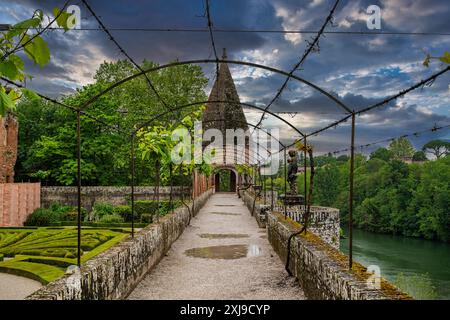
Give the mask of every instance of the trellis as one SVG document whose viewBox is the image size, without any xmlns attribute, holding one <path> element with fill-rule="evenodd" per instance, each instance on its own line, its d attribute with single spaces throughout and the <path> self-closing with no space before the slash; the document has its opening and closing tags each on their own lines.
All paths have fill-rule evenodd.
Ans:
<svg viewBox="0 0 450 320">
<path fill-rule="evenodd" d="M 322 35 L 326 33 L 325 29 L 332 21 L 340 0 L 336 0 L 319 31 L 315 32 L 315 36 L 296 65 L 288 72 L 268 66 L 250 62 L 224 59 L 218 59 L 214 35 L 213 21 L 210 11 L 210 5 L 209 0 L 205 0 L 208 32 L 215 59 L 177 61 L 145 70 L 135 62 L 115 38 L 86 0 L 81 1 L 99 24 L 101 28 L 120 51 L 134 66 L 139 71 L 111 85 L 103 91 L 77 107 L 73 107 L 39 93 L 37 93 L 40 97 L 61 107 L 66 108 L 76 113 L 77 155 L 78 238 L 78 255 L 77 260 L 79 267 L 81 263 L 81 192 L 82 188 L 81 169 L 81 128 L 80 117 L 85 116 L 103 125 L 128 135 L 131 141 L 130 159 L 132 219 L 132 234 L 134 238 L 134 196 L 135 174 L 135 141 L 137 132 L 144 127 L 149 126 L 160 117 L 188 107 L 214 102 L 221 103 L 237 103 L 236 101 L 198 101 L 179 106 L 169 106 L 159 94 L 148 76 L 152 72 L 182 65 L 195 64 L 215 64 L 218 75 L 219 63 L 225 63 L 253 67 L 280 74 L 286 77 L 285 81 L 272 100 L 263 108 L 246 103 L 239 103 L 242 106 L 262 111 L 261 117 L 257 124 L 245 123 L 254 128 L 252 134 L 257 130 L 263 130 L 261 126 L 266 113 L 282 121 L 299 133 L 305 146 L 310 138 L 351 120 L 350 147 L 342 150 L 336 150 L 334 153 L 350 150 L 349 192 L 349 256 L 348 265 L 351 270 L 353 260 L 352 253 L 353 205 L 354 169 L 356 117 L 367 112 L 381 107 L 417 89 L 431 84 L 439 77 L 450 70 L 450 66 L 443 69 L 392 96 L 372 105 L 357 109 L 352 109 L 339 99 L 319 86 L 299 76 L 294 74 L 310 54 L 319 50 L 319 42 Z M 139 128 L 132 130 L 119 129 L 96 117 L 86 111 L 96 100 L 113 89 L 138 77 L 145 77 L 150 89 L 167 111 L 145 121 Z M 327 97 L 331 101 L 337 104 L 339 109 L 344 111 L 344 117 L 310 133 L 303 133 L 291 123 L 269 110 L 272 104 L 279 98 L 291 79 L 304 84 Z M 287 145 L 278 140 L 281 148 L 277 153 L 284 152 L 284 159 L 286 159 L 286 150 L 294 145 L 295 141 L 291 144 Z M 312 204 L 307 203 L 306 184 L 306 160 L 304 163 L 305 207 Z M 23 85 L 1 77 L 5 82 L 18 87 L 23 87 Z M 154 29 L 159 32 L 176 31 L 169 29 Z M 449 126 L 435 127 L 432 132 L 449 127 Z M 203 30 L 183 30 L 193 32 L 203 32 Z M 50 29 L 52 21 L 42 32 Z M 213 119 L 213 121 L 226 121 L 226 119 Z M 363 146 L 367 146 L 382 142 L 378 141 Z M 363 32 L 353 32 L 353 34 L 367 34 Z M 228 32 L 219 29 L 216 32 Z M 64 7 L 71 1 L 66 1 Z M 312 33 L 310 30 L 304 33 Z M 270 154 L 268 160 L 274 154 Z"/>
</svg>

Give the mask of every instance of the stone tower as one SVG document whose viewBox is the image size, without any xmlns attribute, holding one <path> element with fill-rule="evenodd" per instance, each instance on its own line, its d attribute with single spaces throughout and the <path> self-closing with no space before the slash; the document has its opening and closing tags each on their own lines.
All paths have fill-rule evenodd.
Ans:
<svg viewBox="0 0 450 320">
<path fill-rule="evenodd" d="M 220 130 L 224 140 L 224 152 L 231 147 L 226 145 L 226 129 L 243 129 L 243 131 L 248 131 L 248 126 L 246 120 L 234 82 L 227 63 L 220 63 L 219 67 L 218 76 L 215 81 L 209 97 L 207 105 L 202 117 L 203 125 L 203 129 L 206 130 L 212 128 Z M 222 59 L 226 60 L 227 56 L 224 48 Z M 227 101 L 225 102 L 216 102 L 218 101 Z"/>
<path fill-rule="evenodd" d="M 14 183 L 14 167 L 16 162 L 17 156 L 18 130 L 18 123 L 17 119 L 13 116 L 11 114 L 7 113 L 5 117 L 0 117 L 0 183 Z"/>
<path fill-rule="evenodd" d="M 234 82 L 227 63 L 220 63 L 217 77 L 212 88 L 205 111 L 202 116 L 202 124 L 205 131 L 212 128 L 220 130 L 223 138 L 223 148 L 213 160 L 216 168 L 224 168 L 232 171 L 231 180 L 231 189 L 236 189 L 236 183 L 240 181 L 235 168 L 236 160 L 247 163 L 248 161 L 249 147 L 248 138 L 244 137 L 245 141 L 244 144 L 227 144 L 226 137 L 226 133 L 227 129 L 241 129 L 248 134 L 248 126 L 246 120 Z M 227 60 L 226 50 L 224 48 L 222 59 Z M 216 174 L 216 186 L 219 178 Z"/>
</svg>

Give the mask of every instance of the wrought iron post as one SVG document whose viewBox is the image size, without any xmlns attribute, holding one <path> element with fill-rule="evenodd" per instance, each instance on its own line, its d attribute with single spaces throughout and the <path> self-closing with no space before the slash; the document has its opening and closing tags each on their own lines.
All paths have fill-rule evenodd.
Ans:
<svg viewBox="0 0 450 320">
<path fill-rule="evenodd" d="M 80 110 L 77 110 L 77 140 L 77 203 L 77 243 L 77 264 L 79 268 L 81 265 L 81 133 L 80 114 Z"/>
<path fill-rule="evenodd" d="M 271 178 L 271 211 L 273 211 L 274 207 L 274 189 L 273 180 L 273 176 L 271 176 L 270 180 Z"/>
<path fill-rule="evenodd" d="M 284 207 L 284 211 L 285 219 L 287 218 L 286 197 L 287 197 L 287 164 L 286 166 L 287 157 L 286 148 L 284 148 L 284 199 L 283 203 Z"/>
<path fill-rule="evenodd" d="M 131 220 L 132 234 L 132 238 L 134 238 L 134 227 L 135 207 L 135 136 L 136 135 L 132 134 L 131 141 Z"/>
<path fill-rule="evenodd" d="M 170 211 L 174 210 L 173 209 L 173 169 L 172 162 L 170 162 L 169 165 L 170 184 L 169 204 Z"/>
<path fill-rule="evenodd" d="M 306 135 L 304 138 L 304 211 L 306 215 L 307 207 L 307 144 Z"/>
<path fill-rule="evenodd" d="M 353 201 L 354 179 L 354 160 L 355 138 L 355 114 L 353 111 L 352 116 L 351 139 L 351 152 L 350 165 L 349 198 L 349 222 L 348 226 L 349 230 L 349 269 L 352 269 L 353 260 L 352 253 L 352 248 L 353 236 L 352 232 L 353 224 Z"/>
</svg>

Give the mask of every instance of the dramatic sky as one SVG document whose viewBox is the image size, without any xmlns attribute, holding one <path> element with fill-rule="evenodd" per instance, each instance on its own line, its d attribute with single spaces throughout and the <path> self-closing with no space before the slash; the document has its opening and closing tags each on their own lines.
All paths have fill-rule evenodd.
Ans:
<svg viewBox="0 0 450 320">
<path fill-rule="evenodd" d="M 354 109 L 362 108 L 397 92 L 445 67 L 435 59 L 427 69 L 421 64 L 427 52 L 436 57 L 450 50 L 450 35 L 366 35 L 326 34 L 320 41 L 320 51 L 311 54 L 296 74 L 327 90 Z M 91 82 L 94 72 L 103 61 L 112 61 L 125 58 L 103 32 L 79 30 L 65 33 L 57 30 L 45 35 L 52 53 L 51 63 L 42 69 L 29 64 L 26 69 L 36 77 L 29 86 L 52 97 L 70 94 L 76 88 Z M 420 89 L 375 112 L 371 112 L 357 118 L 357 144 L 363 144 L 450 123 L 450 71 L 434 82 L 432 86 Z M 335 0 L 211 0 L 211 13 L 215 29 L 232 29 L 319 30 Z M 327 27 L 327 31 L 368 31 L 366 10 L 369 5 L 378 5 L 382 11 L 381 32 L 407 32 L 450 33 L 450 3 L 446 0 L 342 0 L 338 6 L 331 26 Z M 142 0 L 130 1 L 108 0 L 90 0 L 89 2 L 108 28 L 192 28 L 208 30 L 205 16 L 204 0 Z M 229 59 L 260 63 L 289 71 L 300 58 L 313 34 L 235 33 L 214 32 L 214 37 L 218 50 L 226 46 Z M 125 31 L 111 31 L 117 40 L 137 62 L 147 58 L 162 64 L 175 60 L 213 58 L 212 49 L 208 33 Z M 288 114 L 282 115 L 301 130 L 308 133 L 344 116 L 343 110 L 326 97 L 306 86 L 291 79 L 286 90 L 270 110 L 280 112 L 302 112 L 293 118 Z M 262 106 L 269 102 L 285 80 L 283 76 L 259 69 L 229 65 L 242 101 Z M 0 23 L 13 23 L 28 18 L 36 8 L 41 8 L 50 13 L 53 7 L 62 5 L 66 1 L 0 0 Z M 348 147 L 350 132 L 349 123 L 312 138 L 318 152 L 332 151 Z M 449 129 L 410 138 L 417 149 L 432 138 L 450 138 Z M 264 122 L 265 127 L 280 127 L 283 140 L 291 140 L 295 132 L 269 116 Z M 82 28 L 99 28 L 97 23 L 80 1 L 75 0 L 70 3 L 80 5 L 82 17 Z M 257 122 L 261 114 L 253 111 L 246 111 L 248 122 Z M 212 80 L 214 74 L 214 65 L 202 65 L 206 76 Z M 367 148 L 363 152 L 370 152 L 374 148 Z"/>
</svg>

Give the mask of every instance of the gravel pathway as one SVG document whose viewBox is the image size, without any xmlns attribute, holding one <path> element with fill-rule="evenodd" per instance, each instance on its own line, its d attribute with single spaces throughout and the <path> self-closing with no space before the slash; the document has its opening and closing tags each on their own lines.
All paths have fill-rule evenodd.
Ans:
<svg viewBox="0 0 450 320">
<path fill-rule="evenodd" d="M 213 195 L 195 218 L 161 261 L 143 280 L 130 295 L 129 299 L 265 299 L 305 299 L 301 289 L 293 277 L 289 277 L 285 271 L 284 266 L 268 242 L 265 229 L 259 229 L 256 222 L 242 201 L 235 194 L 227 193 L 219 193 Z"/>
<path fill-rule="evenodd" d="M 42 287 L 41 283 L 34 280 L 14 275 L 4 273 L 0 273 L 0 300 L 21 300 L 37 290 Z"/>
</svg>

